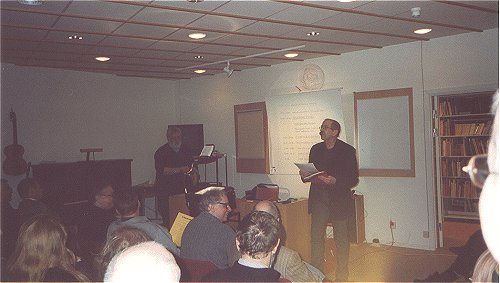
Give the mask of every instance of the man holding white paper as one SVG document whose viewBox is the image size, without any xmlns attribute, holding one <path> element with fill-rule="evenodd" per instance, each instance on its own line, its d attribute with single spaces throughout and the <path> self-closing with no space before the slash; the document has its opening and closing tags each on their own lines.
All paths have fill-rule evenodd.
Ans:
<svg viewBox="0 0 500 283">
<path fill-rule="evenodd" d="M 318 171 L 324 171 L 326 174 L 320 174 L 310 179 L 311 185 L 309 195 L 309 212 L 312 216 L 311 235 L 311 244 L 312 264 L 326 274 L 327 272 L 323 270 L 324 254 L 324 239 L 326 227 L 330 221 L 333 225 L 337 254 L 336 281 L 348 281 L 348 266 L 349 250 L 348 227 L 349 206 L 353 203 L 351 188 L 357 185 L 359 173 L 355 149 L 348 144 L 338 139 L 341 129 L 340 124 L 332 119 L 325 119 L 320 128 L 320 135 L 323 142 L 313 145 L 309 155 L 309 162 L 314 164 Z M 311 173 L 300 169 L 299 173 L 304 183 Z"/>
</svg>

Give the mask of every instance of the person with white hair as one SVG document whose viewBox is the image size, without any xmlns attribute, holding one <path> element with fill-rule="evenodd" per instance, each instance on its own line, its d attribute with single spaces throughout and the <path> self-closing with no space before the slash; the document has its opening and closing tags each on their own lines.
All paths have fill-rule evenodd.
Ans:
<svg viewBox="0 0 500 283">
<path fill-rule="evenodd" d="M 173 255 L 160 244 L 153 241 L 148 241 L 128 248 L 115 256 L 113 258 L 109 264 L 104 277 L 104 282 L 118 282 L 122 283 L 131 282 L 179 282 L 181 273 L 179 268 Z"/>
<path fill-rule="evenodd" d="M 500 208 L 499 204 L 500 200 L 500 183 L 498 177 L 498 171 L 500 167 L 500 159 L 498 158 L 500 149 L 498 146 L 500 137 L 499 134 L 500 119 L 499 108 L 499 93 L 498 90 L 493 99 L 492 111 L 495 115 L 491 136 L 489 143 L 487 156 L 481 155 L 477 155 L 471 158 L 468 165 L 464 170 L 468 172 L 473 183 L 477 186 L 482 187 L 479 204 L 480 221 L 482 233 L 488 249 L 481 255 L 476 264 L 472 278 L 473 282 L 483 282 L 485 281 L 498 282 L 499 275 L 500 249 Z"/>
<path fill-rule="evenodd" d="M 490 251 L 497 261 L 500 261 L 500 217 L 500 208 L 499 204 L 500 200 L 500 183 L 498 177 L 498 171 L 500 167 L 500 159 L 498 158 L 500 149 L 498 146 L 499 140 L 499 128 L 500 124 L 499 103 L 499 95 L 498 91 L 495 95 L 492 110 L 495 116 L 492 132 L 488 148 L 488 153 L 486 161 L 488 166 L 488 172 L 483 174 L 487 176 L 482 185 L 482 191 L 480 197 L 479 207 L 481 227 L 485 241 Z M 481 170 L 474 171 L 473 167 L 470 173 L 473 180 L 476 180 L 482 172 Z"/>
</svg>

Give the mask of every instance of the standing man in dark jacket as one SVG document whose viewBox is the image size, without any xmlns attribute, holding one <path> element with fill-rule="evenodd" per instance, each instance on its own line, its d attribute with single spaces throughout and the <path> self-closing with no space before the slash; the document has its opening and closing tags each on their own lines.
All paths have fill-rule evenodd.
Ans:
<svg viewBox="0 0 500 283">
<path fill-rule="evenodd" d="M 311 184 L 309 195 L 309 212 L 312 216 L 311 234 L 312 258 L 312 265 L 322 270 L 324 259 L 324 241 L 325 231 L 328 221 L 333 224 L 334 235 L 336 246 L 337 256 L 336 281 L 348 281 L 348 266 L 349 250 L 348 227 L 349 206 L 353 200 L 351 190 L 358 182 L 359 172 L 355 149 L 338 138 L 341 130 L 340 124 L 332 119 L 325 119 L 320 128 L 320 135 L 323 142 L 316 144 L 310 149 L 309 162 L 314 164 L 319 171 L 325 171 L 327 175 L 321 175 L 314 178 Z M 307 172 L 299 171 L 302 178 L 307 176 Z"/>
<path fill-rule="evenodd" d="M 196 184 L 198 175 L 196 169 L 192 167 L 193 163 L 193 157 L 188 154 L 182 143 L 182 133 L 179 127 L 168 127 L 166 135 L 167 139 L 167 143 L 160 147 L 155 153 L 154 157 L 155 161 L 156 179 L 156 195 L 158 203 L 158 207 L 163 220 L 163 224 L 167 227 L 170 227 L 169 218 L 169 196 L 184 193 L 186 175 L 184 174 L 193 170 L 192 179 L 194 180 L 189 180 Z"/>
</svg>

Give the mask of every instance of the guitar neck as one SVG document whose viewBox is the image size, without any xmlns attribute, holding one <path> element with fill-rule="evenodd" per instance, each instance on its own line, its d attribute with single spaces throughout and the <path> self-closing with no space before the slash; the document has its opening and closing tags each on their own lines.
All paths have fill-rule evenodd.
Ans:
<svg viewBox="0 0 500 283">
<path fill-rule="evenodd" d="M 18 144 L 17 133 L 17 124 L 16 120 L 14 120 L 12 121 L 13 125 L 13 144 L 17 145 Z"/>
</svg>

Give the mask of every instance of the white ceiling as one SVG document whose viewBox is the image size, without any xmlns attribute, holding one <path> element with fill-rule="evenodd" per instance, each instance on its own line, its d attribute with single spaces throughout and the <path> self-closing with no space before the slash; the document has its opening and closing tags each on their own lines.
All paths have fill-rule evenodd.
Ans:
<svg viewBox="0 0 500 283">
<path fill-rule="evenodd" d="M 115 74 L 123 76 L 158 78 L 172 80 L 185 79 L 222 73 L 228 59 L 232 69 L 241 70 L 355 51 L 447 36 L 456 34 L 481 31 L 498 27 L 498 1 L 357 1 L 346 3 L 335 1 L 205 1 L 197 3 L 185 1 L 53 1 L 45 0 L 41 5 L 30 6 L 11 1 L 1 0 L 1 62 L 27 66 L 36 66 Z M 298 50 L 299 56 L 292 59 L 283 57 L 286 52 L 278 50 L 301 45 L 306 46 Z M 195 74 L 191 67 L 214 62 L 221 62 L 199 68 L 208 70 L 205 74 Z M 193 32 L 204 32 L 208 36 L 201 40 L 193 40 L 186 36 Z M 429 27 L 434 31 L 424 35 L 413 34 L 413 29 Z M 414 7 L 421 7 L 421 17 L 412 18 L 410 9 Z M 102 64 L 94 60 L 94 56 L 109 56 L 111 60 Z M 271 54 L 242 59 L 237 58 L 266 52 Z M 84 40 L 68 40 L 69 35 L 81 35 Z M 305 34 L 312 31 L 320 32 L 318 36 L 311 37 Z M 195 55 L 202 55 L 203 59 L 194 59 Z"/>
</svg>

